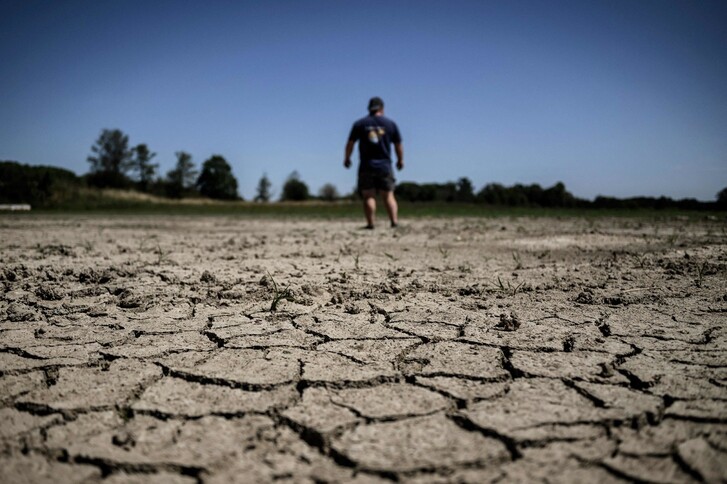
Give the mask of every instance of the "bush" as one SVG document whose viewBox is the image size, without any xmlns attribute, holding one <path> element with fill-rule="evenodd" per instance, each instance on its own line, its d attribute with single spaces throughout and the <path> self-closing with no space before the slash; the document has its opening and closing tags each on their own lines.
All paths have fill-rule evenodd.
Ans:
<svg viewBox="0 0 727 484">
<path fill-rule="evenodd" d="M 334 201 L 340 197 L 336 188 L 333 184 L 327 183 L 322 186 L 319 191 L 319 199 L 327 201 Z"/>
<path fill-rule="evenodd" d="M 0 203 L 27 203 L 33 206 L 46 207 L 58 202 L 75 197 L 84 183 L 82 179 L 78 177 L 71 171 L 55 167 L 45 166 L 32 166 L 10 161 L 1 161 L 0 166 Z"/>
</svg>

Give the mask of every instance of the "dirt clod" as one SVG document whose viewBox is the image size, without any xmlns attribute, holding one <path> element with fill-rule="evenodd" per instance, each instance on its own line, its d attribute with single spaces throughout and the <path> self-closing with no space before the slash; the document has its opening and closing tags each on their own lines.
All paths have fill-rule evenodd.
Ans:
<svg viewBox="0 0 727 484">
<path fill-rule="evenodd" d="M 502 312 L 499 317 L 499 322 L 493 328 L 502 331 L 515 331 L 519 329 L 521 324 L 519 317 L 516 313 L 512 312 L 508 314 Z"/>
<path fill-rule="evenodd" d="M 200 278 L 200 281 L 204 283 L 214 283 L 218 280 L 217 279 L 212 273 L 207 270 L 205 270 L 202 274 Z"/>
</svg>

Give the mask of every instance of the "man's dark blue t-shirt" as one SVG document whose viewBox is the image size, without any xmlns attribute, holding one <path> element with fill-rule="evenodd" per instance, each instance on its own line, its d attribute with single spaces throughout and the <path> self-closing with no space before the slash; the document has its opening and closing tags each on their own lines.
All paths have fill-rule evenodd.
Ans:
<svg viewBox="0 0 727 484">
<path fill-rule="evenodd" d="M 391 143 L 397 144 L 401 143 L 401 137 L 397 125 L 391 120 L 383 116 L 370 115 L 356 121 L 353 125 L 349 137 L 349 141 L 358 141 L 359 147 L 360 162 L 359 171 L 381 171 L 386 170 L 391 171 L 392 160 L 391 151 Z"/>
</svg>

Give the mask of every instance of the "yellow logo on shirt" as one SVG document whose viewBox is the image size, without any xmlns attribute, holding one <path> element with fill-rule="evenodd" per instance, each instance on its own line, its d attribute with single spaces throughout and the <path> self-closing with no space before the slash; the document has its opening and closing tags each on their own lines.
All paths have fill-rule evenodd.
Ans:
<svg viewBox="0 0 727 484">
<path fill-rule="evenodd" d="M 379 142 L 379 137 L 384 135 L 385 133 L 385 129 L 381 127 L 376 127 L 378 128 L 369 128 L 368 137 L 368 138 L 370 142 L 375 144 Z"/>
</svg>

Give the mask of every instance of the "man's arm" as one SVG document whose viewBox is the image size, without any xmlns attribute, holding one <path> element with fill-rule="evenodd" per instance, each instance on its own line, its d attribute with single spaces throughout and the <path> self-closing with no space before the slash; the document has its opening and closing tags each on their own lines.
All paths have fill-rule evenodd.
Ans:
<svg viewBox="0 0 727 484">
<path fill-rule="evenodd" d="M 348 168 L 350 167 L 352 163 L 350 158 L 354 148 L 355 144 L 355 140 L 348 140 L 347 145 L 346 143 L 345 152 L 344 165 L 347 169 Z"/>
<path fill-rule="evenodd" d="M 394 145 L 397 158 L 397 165 L 396 165 L 398 170 L 402 170 L 404 166 L 404 160 L 403 147 L 402 143 L 397 143 Z"/>
</svg>

